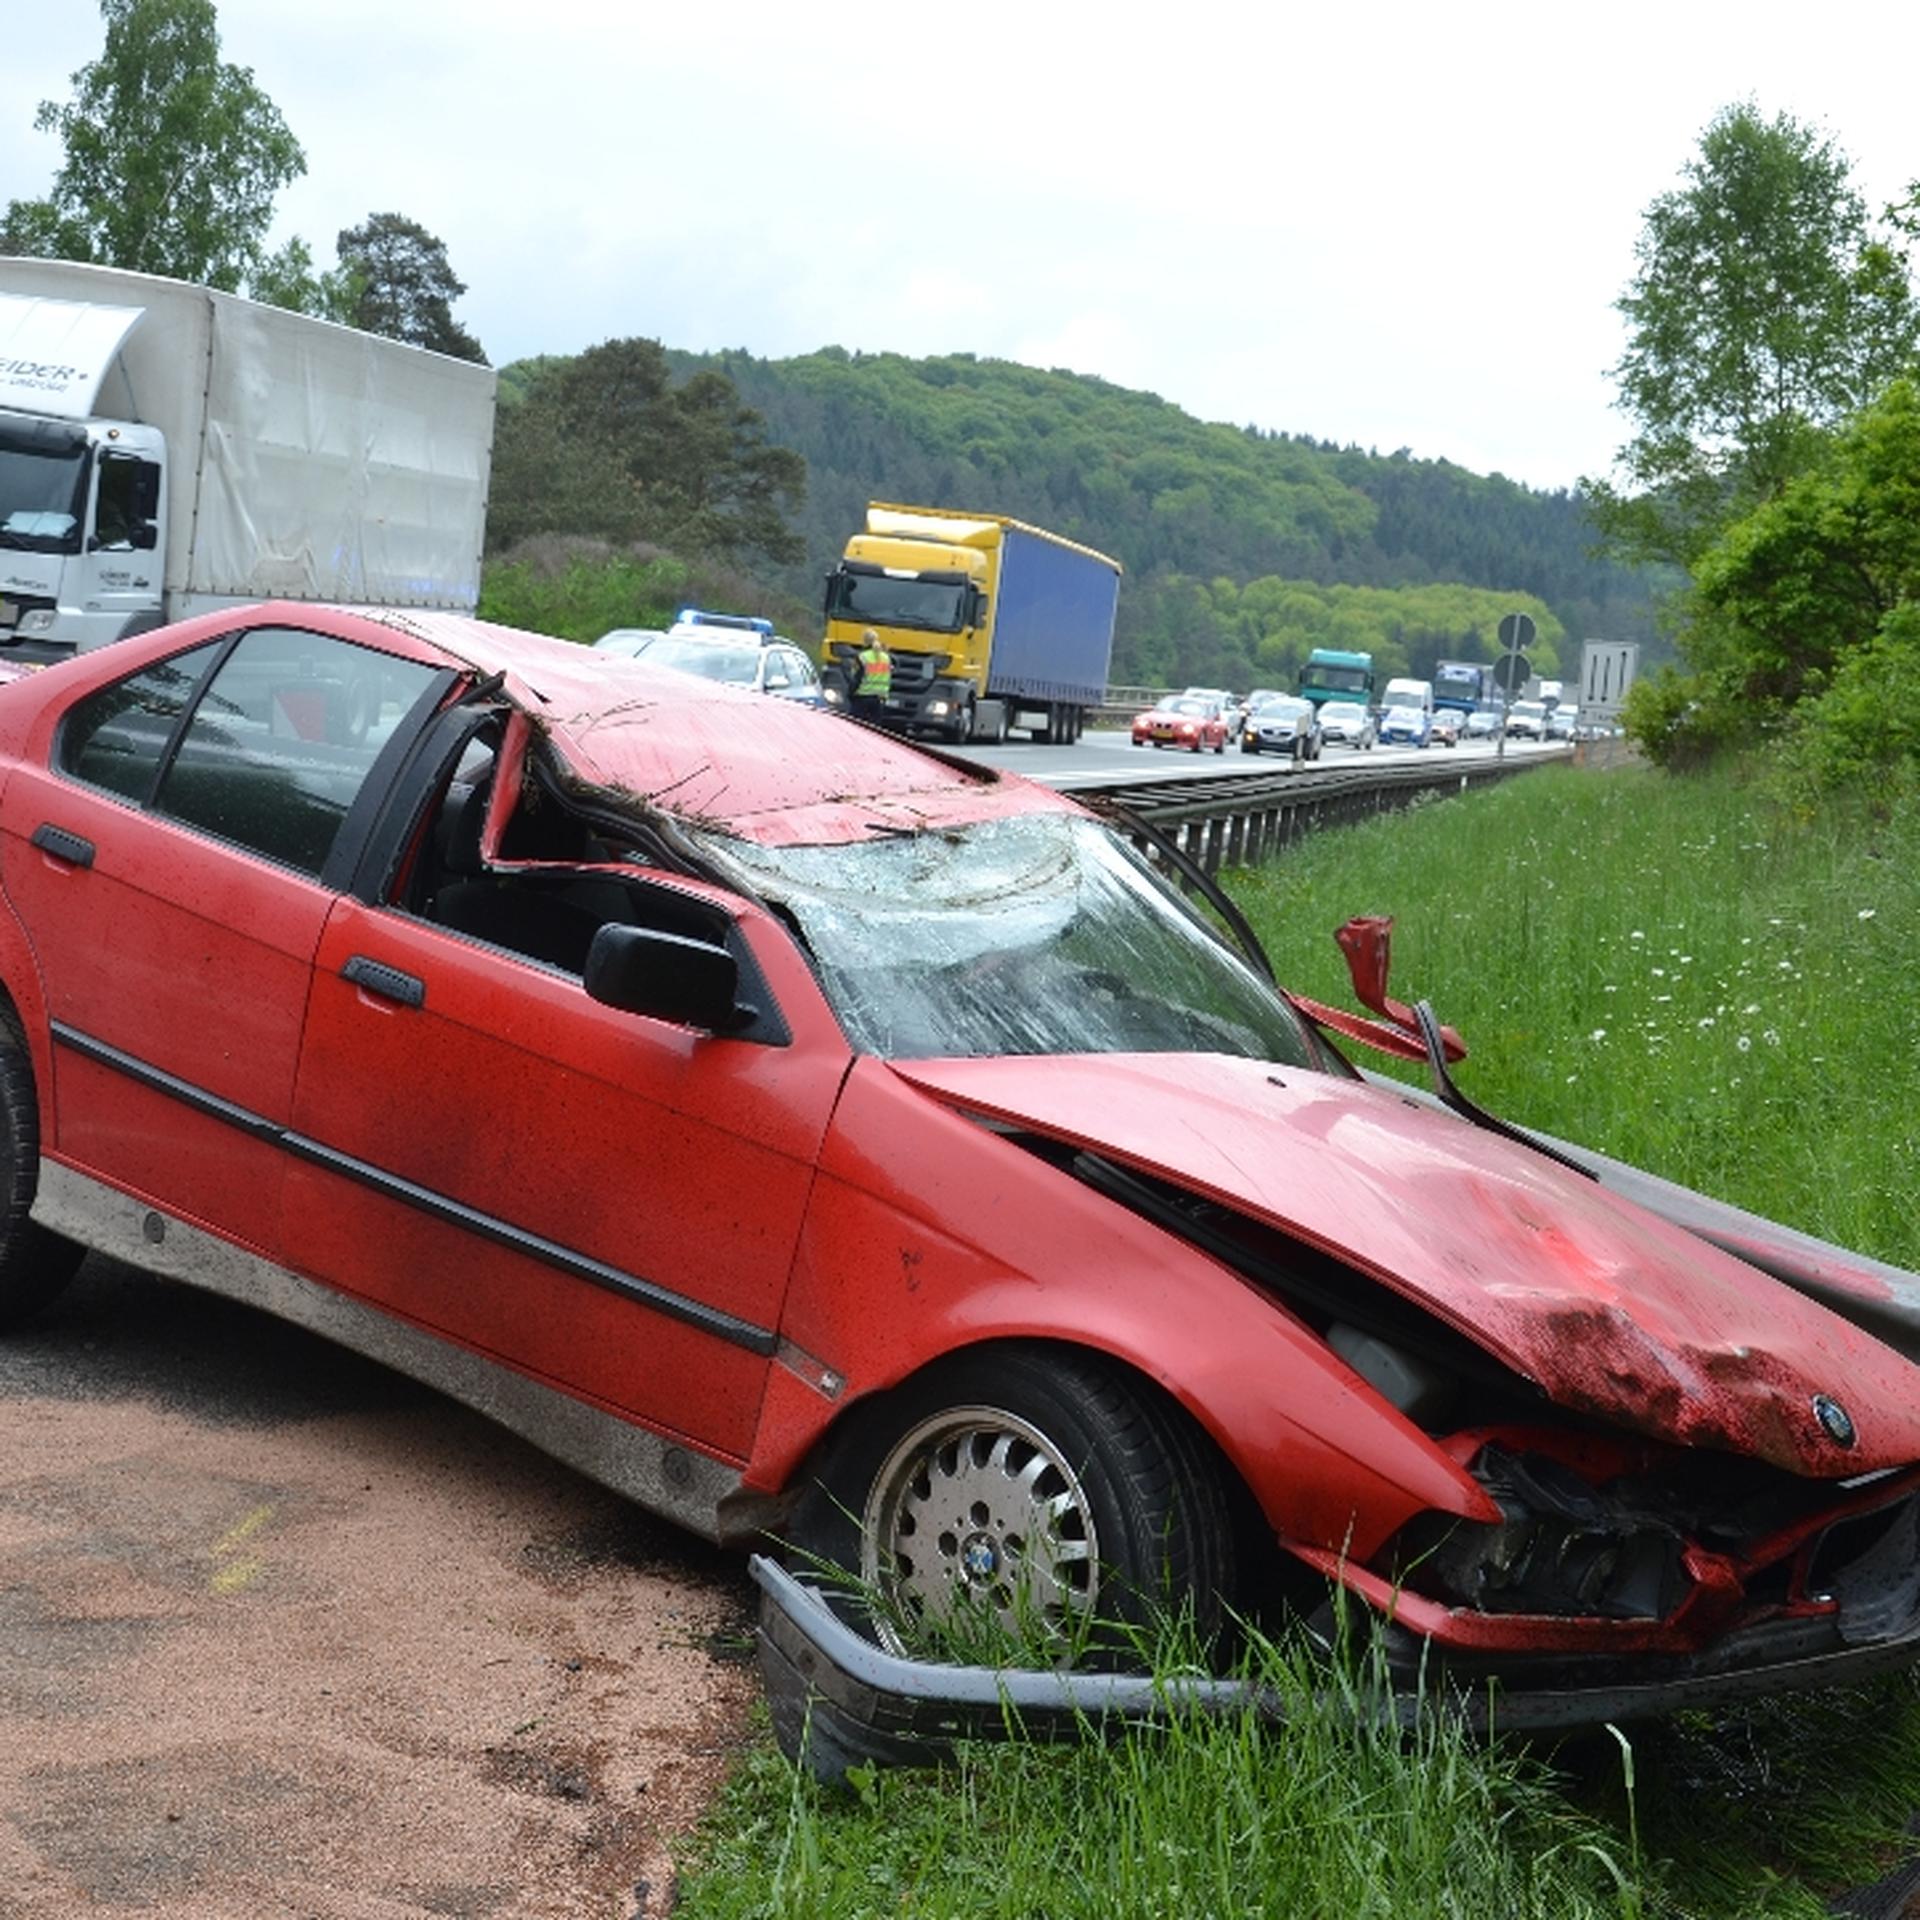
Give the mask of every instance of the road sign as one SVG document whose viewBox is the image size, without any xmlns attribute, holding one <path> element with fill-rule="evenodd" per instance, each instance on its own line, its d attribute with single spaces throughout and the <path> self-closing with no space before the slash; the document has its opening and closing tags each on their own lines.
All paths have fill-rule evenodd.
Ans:
<svg viewBox="0 0 1920 1920">
<path fill-rule="evenodd" d="M 1498 626 L 1499 645 L 1509 652 L 1522 650 L 1533 643 L 1536 633 L 1536 626 L 1532 617 L 1524 612 L 1513 612 L 1503 617 Z"/>
<path fill-rule="evenodd" d="M 1492 672 L 1496 685 L 1504 692 L 1517 695 L 1524 687 L 1532 672 L 1529 656 L 1520 652 L 1509 651 L 1499 656 L 1492 665 Z"/>
<path fill-rule="evenodd" d="M 1580 682 L 1579 711 L 1583 719 L 1613 721 L 1618 715 L 1625 696 L 1634 679 L 1639 649 L 1637 643 L 1620 643 L 1590 640 L 1583 643 Z"/>
</svg>

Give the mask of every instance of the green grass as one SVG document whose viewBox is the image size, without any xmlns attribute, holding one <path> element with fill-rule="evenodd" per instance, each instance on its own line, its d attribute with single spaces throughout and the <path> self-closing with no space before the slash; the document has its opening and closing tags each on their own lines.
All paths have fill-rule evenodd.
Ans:
<svg viewBox="0 0 1920 1920">
<path fill-rule="evenodd" d="M 1920 1005 L 1911 974 L 1920 943 L 1920 816 L 1910 809 L 1884 820 L 1855 803 L 1802 822 L 1774 810 L 1731 774 L 1677 780 L 1654 772 L 1543 769 L 1488 792 L 1318 837 L 1234 887 L 1287 983 L 1318 998 L 1352 1004 L 1332 929 L 1353 912 L 1395 915 L 1394 988 L 1399 998 L 1428 998 L 1471 1048 L 1456 1074 L 1465 1092 L 1496 1111 L 1900 1265 L 1920 1267 Z"/>
<path fill-rule="evenodd" d="M 950 1768 L 863 1775 L 852 1791 L 822 1792 L 763 1746 L 741 1767 L 688 1859 L 679 1909 L 685 1916 L 1194 1916 L 1697 1916 L 1699 1920 L 1822 1915 L 1826 1896 L 1886 1870 L 1920 1796 L 1920 1684 L 1906 1676 L 1857 1691 L 1798 1696 L 1717 1717 L 1687 1716 L 1546 1755 L 1472 1743 L 1435 1716 L 1408 1742 L 1377 1732 L 1360 1691 L 1315 1709 L 1305 1697 L 1328 1673 L 1261 1641 L 1249 1657 L 1301 1709 L 1286 1728 L 1207 1720 L 1075 1749 L 969 1747 Z M 1541 770 L 1492 790 L 1317 837 L 1233 885 L 1289 983 L 1322 1000 L 1352 1004 L 1332 929 L 1355 912 L 1396 915 L 1395 992 L 1430 999 L 1470 1044 L 1461 1083 L 1483 1105 L 1848 1245 L 1920 1268 L 1914 1155 L 1920 1127 L 1920 1007 L 1909 985 L 1920 940 L 1920 815 L 1851 805 L 1806 821 L 1776 812 L 1736 778 Z"/>
<path fill-rule="evenodd" d="M 1114 1920 L 1114 1916 L 1325 1916 L 1364 1920 L 1433 1914 L 1456 1920 L 1553 1920 L 1646 1913 L 1630 1843 L 1604 1821 L 1576 1810 L 1533 1760 L 1481 1748 L 1440 1715 L 1403 1737 L 1386 1722 L 1380 1676 L 1365 1666 L 1324 1701 L 1311 1696 L 1330 1683 L 1325 1664 L 1261 1639 L 1248 1656 L 1248 1676 L 1290 1701 L 1290 1719 L 1276 1727 L 1248 1714 L 1186 1717 L 1164 1729 L 1052 1749 L 1014 1743 L 964 1746 L 948 1770 L 860 1770 L 847 1790 L 824 1790 L 761 1747 L 739 1772 L 689 1860 L 676 1913 L 684 1920 L 745 1920 L 748 1915 L 847 1920 L 912 1914 L 918 1920 Z"/>
</svg>

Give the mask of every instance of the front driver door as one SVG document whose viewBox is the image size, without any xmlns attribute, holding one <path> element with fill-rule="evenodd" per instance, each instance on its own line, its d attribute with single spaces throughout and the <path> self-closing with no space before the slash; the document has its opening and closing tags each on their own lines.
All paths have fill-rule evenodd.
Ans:
<svg viewBox="0 0 1920 1920">
<path fill-rule="evenodd" d="M 287 1217 L 304 1262 L 333 1282 L 566 1391 L 737 1460 L 748 1455 L 819 1147 L 851 1055 L 822 1003 L 781 1014 L 742 934 L 699 888 L 608 866 L 478 872 L 468 857 L 463 877 L 386 902 L 340 901 L 320 943 L 295 1105 L 295 1129 L 312 1147 L 288 1180 Z M 612 1009 L 588 997 L 580 973 L 593 928 L 605 920 L 717 931 L 735 945 L 765 1017 L 743 1037 L 719 1037 Z M 423 849 L 445 846 L 443 820 L 420 837 Z"/>
</svg>

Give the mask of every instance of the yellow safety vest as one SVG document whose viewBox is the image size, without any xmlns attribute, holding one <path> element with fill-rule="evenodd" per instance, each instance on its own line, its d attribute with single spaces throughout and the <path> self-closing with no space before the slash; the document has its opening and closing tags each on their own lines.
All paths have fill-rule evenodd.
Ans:
<svg viewBox="0 0 1920 1920">
<path fill-rule="evenodd" d="M 857 692 L 862 696 L 885 700 L 890 697 L 892 670 L 890 655 L 882 648 L 862 649 L 858 656 L 862 669 L 862 676 Z"/>
</svg>

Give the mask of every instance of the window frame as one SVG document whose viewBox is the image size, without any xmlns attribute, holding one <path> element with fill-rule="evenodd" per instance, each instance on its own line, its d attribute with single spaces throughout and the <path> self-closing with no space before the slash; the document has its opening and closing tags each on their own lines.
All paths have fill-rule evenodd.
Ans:
<svg viewBox="0 0 1920 1920">
<path fill-rule="evenodd" d="M 219 846 L 337 893 L 345 891 L 387 802 L 396 777 L 420 735 L 461 676 L 458 669 L 419 660 L 337 635 L 275 620 L 241 627 L 214 638 L 218 648 L 172 727 L 143 793 L 136 798 L 83 778 L 66 761 L 69 724 L 75 712 L 96 696 L 210 644 L 206 638 L 146 662 L 117 678 L 86 689 L 62 711 L 50 742 L 49 770 L 60 779 L 193 838 Z M 157 802 L 202 703 L 243 641 L 254 633 L 290 633 L 333 646 L 351 648 L 384 661 L 425 669 L 428 680 L 374 757 L 317 872 L 160 808 Z"/>
</svg>

